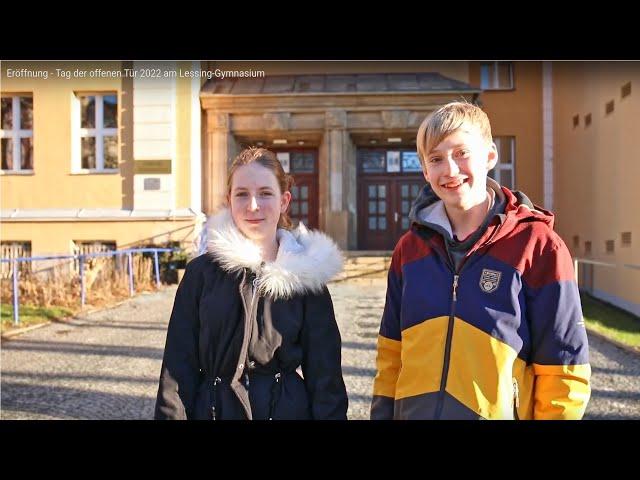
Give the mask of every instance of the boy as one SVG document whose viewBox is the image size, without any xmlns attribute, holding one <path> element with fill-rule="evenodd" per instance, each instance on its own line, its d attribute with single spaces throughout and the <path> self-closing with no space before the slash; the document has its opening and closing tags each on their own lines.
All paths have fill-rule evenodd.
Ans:
<svg viewBox="0 0 640 480">
<path fill-rule="evenodd" d="M 376 419 L 581 419 L 590 395 L 587 338 L 570 254 L 560 237 L 553 231 L 553 214 L 533 205 L 525 195 L 502 187 L 486 176 L 499 159 L 487 116 L 478 106 L 455 101 L 437 110 L 424 120 L 417 133 L 417 148 L 427 184 L 409 212 L 413 227 L 396 244 L 388 277 L 387 297 L 378 338 L 377 367 L 370 418 Z"/>
</svg>

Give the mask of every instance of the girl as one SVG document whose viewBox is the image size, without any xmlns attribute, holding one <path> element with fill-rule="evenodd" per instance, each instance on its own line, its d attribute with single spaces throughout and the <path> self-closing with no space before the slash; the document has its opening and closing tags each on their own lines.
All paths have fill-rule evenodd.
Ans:
<svg viewBox="0 0 640 480">
<path fill-rule="evenodd" d="M 274 153 L 262 148 L 249 148 L 239 153 L 231 166 L 227 182 L 229 208 L 225 208 L 209 219 L 208 252 L 190 262 L 177 292 L 168 328 L 155 411 L 155 419 L 346 419 L 348 401 L 341 370 L 341 339 L 326 283 L 342 269 L 342 256 L 334 242 L 322 233 L 309 231 L 301 224 L 293 231 L 286 213 L 291 198 L 290 189 L 291 177 L 285 173 Z"/>
</svg>

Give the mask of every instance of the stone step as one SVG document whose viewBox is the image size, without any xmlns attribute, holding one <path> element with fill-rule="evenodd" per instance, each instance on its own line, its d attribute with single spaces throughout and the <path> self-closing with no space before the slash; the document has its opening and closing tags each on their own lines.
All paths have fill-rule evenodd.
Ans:
<svg viewBox="0 0 640 480">
<path fill-rule="evenodd" d="M 334 280 L 340 281 L 355 278 L 359 278 L 364 280 L 369 279 L 386 279 L 391 260 L 391 252 L 357 252 L 362 255 L 354 255 L 354 252 L 345 252 L 345 262 L 343 270 Z"/>
<path fill-rule="evenodd" d="M 378 257 L 354 257 L 346 259 L 346 263 L 357 264 L 375 264 L 383 262 L 392 257 L 380 256 Z"/>
<path fill-rule="evenodd" d="M 382 266 L 389 265 L 391 261 L 390 257 L 389 259 L 381 259 L 375 262 L 364 262 L 346 261 L 344 265 L 350 268 L 374 268 L 377 266 Z"/>
</svg>

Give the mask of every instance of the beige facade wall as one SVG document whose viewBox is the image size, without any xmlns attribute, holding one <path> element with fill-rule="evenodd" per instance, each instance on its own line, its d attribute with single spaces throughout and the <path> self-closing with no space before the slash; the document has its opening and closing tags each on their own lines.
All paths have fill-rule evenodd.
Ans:
<svg viewBox="0 0 640 480">
<path fill-rule="evenodd" d="M 3 62 L 0 87 L 2 94 L 21 93 L 33 95 L 33 174 L 0 174 L 0 206 L 2 210 L 42 210 L 42 217 L 49 215 L 46 210 L 63 209 L 120 209 L 131 210 L 134 206 L 134 172 L 133 139 L 134 121 L 133 78 L 79 78 L 73 75 L 76 70 L 88 72 L 98 69 L 113 71 L 133 67 L 133 62 Z M 163 234 L 196 222 L 194 218 L 186 220 L 129 221 L 22 221 L 6 220 L 2 222 L 0 234 L 2 241 L 31 241 L 33 255 L 64 253 L 71 252 L 71 240 L 115 240 L 119 248 L 135 243 L 157 243 L 184 239 L 188 228 L 174 234 Z M 72 163 L 72 143 L 74 139 L 72 121 L 74 96 L 77 92 L 95 93 L 114 92 L 118 94 L 119 171 L 114 173 L 74 173 Z M 199 144 L 200 132 L 191 130 L 193 88 L 199 92 L 199 85 L 193 85 L 190 78 L 176 78 L 175 118 L 170 119 L 175 127 L 176 145 L 176 157 L 173 162 L 176 176 L 173 210 L 191 207 L 191 172 L 193 135 Z M 19 70 L 23 68 L 33 71 L 48 71 L 48 78 L 7 78 L 7 69 Z M 70 71 L 73 78 L 67 79 L 56 75 L 56 69 Z M 178 62 L 177 68 L 193 70 L 193 62 Z"/>
<path fill-rule="evenodd" d="M 184 243 L 186 247 L 193 240 L 194 228 L 194 219 L 169 221 L 102 221 L 87 222 L 67 221 L 45 222 L 3 222 L 1 235 L 2 241 L 31 241 L 32 256 L 50 254 L 73 254 L 73 241 L 115 241 L 117 249 L 128 248 L 134 248 L 153 244 L 159 245 L 169 241 L 173 242 L 178 241 Z"/>
<path fill-rule="evenodd" d="M 536 204 L 542 206 L 544 198 L 543 181 L 543 152 L 542 111 L 543 107 L 542 90 L 542 62 L 514 62 L 514 90 L 484 91 L 480 97 L 484 110 L 490 119 L 493 136 L 514 136 L 516 145 L 515 160 L 515 189 L 522 191 Z M 480 64 L 474 62 L 469 65 L 469 82 L 472 86 L 480 87 Z"/>
<path fill-rule="evenodd" d="M 444 76 L 463 82 L 468 82 L 469 78 L 468 62 L 460 61 L 437 62 L 433 61 L 278 61 L 226 62 L 209 62 L 208 67 L 213 70 L 217 68 L 224 70 L 264 70 L 266 76 L 273 75 L 296 74 L 341 74 L 376 73 L 437 72 Z"/>
<path fill-rule="evenodd" d="M 617 268 L 594 267 L 593 287 L 596 294 L 640 314 L 640 270 L 624 267 L 625 263 L 640 267 L 640 217 L 635 209 L 640 202 L 640 191 L 637 184 L 640 177 L 640 145 L 637 140 L 640 133 L 640 62 L 557 62 L 553 64 L 554 86 L 554 183 L 556 212 L 558 216 L 557 228 L 576 257 L 616 264 Z M 631 245 L 622 245 L 621 237 L 623 232 L 631 232 Z M 621 87 L 631 82 L 631 95 L 621 98 Z M 614 240 L 614 253 L 606 253 L 606 240 Z M 614 111 L 607 114 L 605 108 L 607 103 L 614 101 Z M 585 251 L 585 241 L 592 243 L 591 255 Z M 591 125 L 585 126 L 585 117 L 591 113 Z M 574 128 L 573 121 L 575 115 L 579 115 L 579 124 Z M 574 236 L 578 236 L 578 244 L 574 246 Z"/>
<path fill-rule="evenodd" d="M 177 157 L 174 163 L 176 166 L 176 208 L 189 208 L 190 202 L 191 142 L 191 134 L 199 134 L 199 132 L 191 132 L 191 78 L 178 78 L 176 81 L 176 129 Z M 178 68 L 185 70 L 192 70 L 191 62 L 178 62 Z"/>
<path fill-rule="evenodd" d="M 119 69 L 122 62 L 2 62 L 1 93 L 29 93 L 33 95 L 33 145 L 34 173 L 30 175 L 0 175 L 0 199 L 3 209 L 14 208 L 121 208 L 123 203 L 123 173 L 88 174 L 72 172 L 72 101 L 76 92 L 118 92 L 120 106 L 122 102 L 122 80 L 117 78 L 91 78 L 81 79 L 56 77 L 56 69 L 75 71 L 79 68 L 88 71 L 98 68 L 109 70 Z M 49 78 L 6 78 L 7 69 L 19 69 L 25 67 L 34 70 L 49 70 Z M 122 123 L 122 109 L 119 109 L 120 162 L 127 161 L 123 157 L 122 142 L 128 135 L 125 129 L 131 127 Z"/>
</svg>

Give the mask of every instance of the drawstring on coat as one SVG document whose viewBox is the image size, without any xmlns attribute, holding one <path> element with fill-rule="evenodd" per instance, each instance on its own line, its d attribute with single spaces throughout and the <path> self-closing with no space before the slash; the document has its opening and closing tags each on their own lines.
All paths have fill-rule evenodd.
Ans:
<svg viewBox="0 0 640 480">
<path fill-rule="evenodd" d="M 278 399 L 280 399 L 275 396 L 279 393 L 277 392 L 282 389 L 281 376 L 281 372 L 279 372 L 274 375 L 274 381 L 271 388 L 271 397 L 269 413 L 268 419 L 273 421 L 273 416 L 275 411 L 275 407 Z"/>
<path fill-rule="evenodd" d="M 221 378 L 216 376 L 213 382 L 213 395 L 212 416 L 212 420 L 216 420 L 217 418 L 216 414 L 217 394 L 217 387 L 216 389 L 217 384 L 221 382 Z"/>
</svg>

